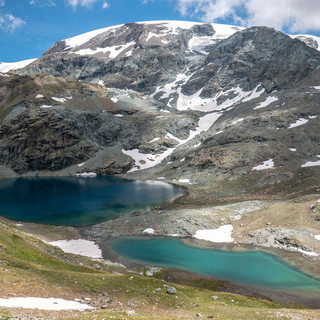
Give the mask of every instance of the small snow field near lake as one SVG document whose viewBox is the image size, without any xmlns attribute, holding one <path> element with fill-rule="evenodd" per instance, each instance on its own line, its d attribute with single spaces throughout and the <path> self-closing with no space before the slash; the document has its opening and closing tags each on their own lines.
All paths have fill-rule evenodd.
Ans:
<svg viewBox="0 0 320 320">
<path fill-rule="evenodd" d="M 190 179 L 186 178 L 181 178 L 178 180 L 180 184 L 181 183 L 191 184 Z"/>
<path fill-rule="evenodd" d="M 308 121 L 308 119 L 300 118 L 294 123 L 290 124 L 291 125 L 287 128 L 289 129 L 303 125 L 307 123 Z"/>
<path fill-rule="evenodd" d="M 258 166 L 252 168 L 252 170 L 256 170 L 258 171 L 263 170 L 270 169 L 274 168 L 274 163 L 273 159 L 269 159 L 269 160 L 264 161 L 262 165 L 258 165 Z"/>
<path fill-rule="evenodd" d="M 145 228 L 147 229 L 143 230 L 143 233 L 146 234 L 154 234 L 155 232 L 156 231 L 152 228 Z"/>
<path fill-rule="evenodd" d="M 205 229 L 196 231 L 196 233 L 193 237 L 198 239 L 200 240 L 204 240 L 212 242 L 221 243 L 230 243 L 234 241 L 232 237 L 233 226 L 230 223 L 229 225 L 225 225 L 220 227 L 216 229 Z"/>
<path fill-rule="evenodd" d="M 97 175 L 96 173 L 92 172 L 83 172 L 85 173 L 80 173 L 76 174 L 76 176 L 85 177 L 96 177 Z"/>
<path fill-rule="evenodd" d="M 96 259 L 101 259 L 102 257 L 102 252 L 99 247 L 98 245 L 91 241 L 80 239 L 76 240 L 61 240 L 50 242 L 48 243 L 51 245 L 59 247 L 62 250 L 67 253 L 77 254 L 80 255 Z"/>
<path fill-rule="evenodd" d="M 296 250 L 301 253 L 306 255 L 311 256 L 317 257 L 319 255 L 317 253 L 309 251 L 301 250 L 303 249 L 300 249 Z"/>
<path fill-rule="evenodd" d="M 73 301 L 63 300 L 65 299 L 49 298 L 23 297 L 15 297 L 17 298 L 0 299 L 0 307 L 17 308 L 33 309 L 46 310 L 76 310 L 81 311 L 94 308 L 89 305 Z"/>
</svg>

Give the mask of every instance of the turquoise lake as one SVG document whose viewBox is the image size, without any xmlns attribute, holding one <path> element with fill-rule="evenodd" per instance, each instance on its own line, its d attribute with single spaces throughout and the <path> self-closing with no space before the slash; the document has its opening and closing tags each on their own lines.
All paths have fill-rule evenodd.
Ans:
<svg viewBox="0 0 320 320">
<path fill-rule="evenodd" d="M 295 269 L 280 259 L 273 255 L 260 251 L 226 251 L 195 247 L 187 245 L 178 239 L 157 238 L 147 239 L 136 239 L 125 238 L 114 240 L 111 245 L 112 249 L 121 256 L 129 260 L 151 265 L 181 269 L 212 277 L 244 284 L 273 289 L 306 290 L 310 290 L 320 294 L 320 281 L 305 274 Z"/>
<path fill-rule="evenodd" d="M 122 214 L 155 205 L 172 198 L 178 195 L 182 190 L 172 185 L 156 181 L 142 181 L 126 180 L 114 177 L 99 176 L 97 177 L 25 178 L 4 180 L 0 181 L 0 215 L 13 220 L 41 223 L 64 226 L 83 226 L 95 224 L 118 217 Z"/>
</svg>

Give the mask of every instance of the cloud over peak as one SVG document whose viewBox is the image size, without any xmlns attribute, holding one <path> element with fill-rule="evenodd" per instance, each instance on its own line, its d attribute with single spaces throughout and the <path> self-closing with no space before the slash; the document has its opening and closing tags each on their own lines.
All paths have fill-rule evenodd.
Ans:
<svg viewBox="0 0 320 320">
<path fill-rule="evenodd" d="M 211 22 L 219 20 L 228 19 L 233 23 L 240 24 L 244 26 L 263 25 L 273 27 L 280 30 L 285 28 L 292 32 L 304 32 L 310 30 L 320 30 L 320 1 L 316 0 L 308 0 L 304 1 L 298 0 L 234 0 L 175 0 L 178 11 L 184 16 L 195 17 L 206 22 Z"/>
</svg>

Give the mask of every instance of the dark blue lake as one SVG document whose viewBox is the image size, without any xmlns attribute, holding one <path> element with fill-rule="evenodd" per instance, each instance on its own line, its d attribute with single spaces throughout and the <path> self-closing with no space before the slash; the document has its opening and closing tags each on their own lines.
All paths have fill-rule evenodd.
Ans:
<svg viewBox="0 0 320 320">
<path fill-rule="evenodd" d="M 82 226 L 96 224 L 111 219 L 115 218 L 122 214 L 155 205 L 172 198 L 178 195 L 181 191 L 179 188 L 162 182 L 154 181 L 142 181 L 126 180 L 114 177 L 99 176 L 97 177 L 86 177 L 28 178 L 12 179 L 0 181 L 0 215 L 13 220 L 33 222 L 65 226 Z"/>
<path fill-rule="evenodd" d="M 114 240 L 111 245 L 113 250 L 118 254 L 130 260 L 146 264 L 186 270 L 212 277 L 260 287 L 276 289 L 303 290 L 312 291 L 315 295 L 320 297 L 320 280 L 311 277 L 304 273 L 300 272 L 285 262 L 275 256 L 262 251 L 233 251 L 219 250 L 189 246 L 179 239 L 156 238 L 144 240 L 146 239 L 123 238 Z"/>
</svg>

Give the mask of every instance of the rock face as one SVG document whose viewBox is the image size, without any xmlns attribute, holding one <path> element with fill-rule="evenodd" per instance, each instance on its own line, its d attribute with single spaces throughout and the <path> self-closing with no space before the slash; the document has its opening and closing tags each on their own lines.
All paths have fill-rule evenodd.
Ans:
<svg viewBox="0 0 320 320">
<path fill-rule="evenodd" d="M 38 59 L 24 68 L 0 78 L 0 175 L 7 176 L 9 171 L 17 174 L 46 173 L 72 174 L 88 171 L 104 174 L 130 173 L 132 177 L 145 177 L 194 184 L 198 187 L 217 186 L 228 181 L 233 189 L 236 181 L 239 194 L 247 188 L 280 191 L 288 188 L 293 192 L 319 186 L 319 161 L 320 151 L 319 138 L 320 52 L 316 50 L 318 42 L 315 38 L 304 37 L 295 39 L 273 29 L 262 27 L 243 29 L 231 26 L 185 22 L 152 22 L 148 23 L 134 23 L 102 29 L 58 42 Z"/>
</svg>

